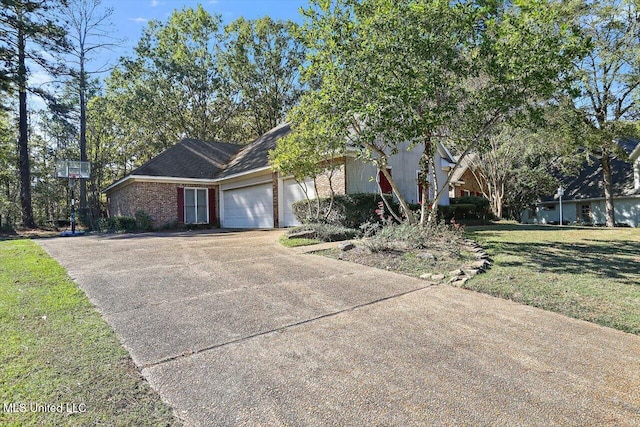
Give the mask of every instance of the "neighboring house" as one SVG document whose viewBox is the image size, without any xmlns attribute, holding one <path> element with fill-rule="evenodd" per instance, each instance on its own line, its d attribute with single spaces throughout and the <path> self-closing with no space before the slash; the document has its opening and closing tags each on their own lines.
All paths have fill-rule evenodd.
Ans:
<svg viewBox="0 0 640 427">
<path fill-rule="evenodd" d="M 606 225 L 606 213 L 601 162 L 595 161 L 591 164 L 584 165 L 578 176 L 569 177 L 557 175 L 564 189 L 563 204 L 563 220 L 572 223 L 595 225 Z M 640 141 L 628 137 L 617 142 L 629 156 L 629 161 L 613 158 L 611 162 L 614 200 L 615 216 L 616 223 L 636 227 L 640 226 Z M 546 224 L 551 223 L 558 224 L 560 220 L 559 200 L 550 195 L 542 200 L 537 206 L 534 214 L 528 213 L 523 216 L 523 222 L 538 223 Z"/>
<path fill-rule="evenodd" d="M 472 171 L 473 154 L 468 154 L 462 161 L 459 167 L 454 171 L 449 184 L 449 197 L 453 199 L 454 198 L 470 196 L 483 197 L 483 191 L 479 181 L 480 177 Z"/>
<path fill-rule="evenodd" d="M 282 124 L 245 146 L 234 144 L 186 139 L 171 147 L 105 189 L 109 216 L 133 216 L 139 210 L 151 215 L 154 227 L 179 224 L 217 224 L 226 228 L 268 228 L 298 225 L 291 206 L 294 202 L 306 198 L 305 191 L 293 178 L 280 176 L 269 167 L 268 152 L 276 147 L 276 141 L 290 132 L 289 124 Z M 374 166 L 357 159 L 354 153 L 349 153 L 344 157 L 334 160 L 336 167 L 332 180 L 332 186 L 336 194 L 349 194 L 378 191 L 377 180 L 384 192 L 391 192 L 389 184 L 382 173 Z M 410 203 L 418 203 L 420 191 L 418 181 L 420 150 L 407 151 L 402 149 L 389 159 L 389 169 L 403 196 Z M 436 158 L 438 182 L 444 182 L 454 160 L 444 146 L 439 145 Z M 318 195 L 325 198 L 329 195 L 328 179 L 323 175 L 317 178 Z M 312 181 L 305 183 L 308 197 L 316 197 Z M 446 194 L 440 204 L 446 205 L 450 202 Z"/>
</svg>

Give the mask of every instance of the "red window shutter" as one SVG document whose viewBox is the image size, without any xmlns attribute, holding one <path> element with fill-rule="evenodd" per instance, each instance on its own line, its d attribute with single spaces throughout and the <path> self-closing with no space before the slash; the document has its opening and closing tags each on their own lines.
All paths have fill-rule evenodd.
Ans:
<svg viewBox="0 0 640 427">
<path fill-rule="evenodd" d="M 208 200 L 209 206 L 208 204 L 209 214 L 209 223 L 212 224 L 217 221 L 216 212 L 216 200 L 215 195 L 216 197 L 215 189 L 213 188 L 209 188 L 208 191 Z"/>
<path fill-rule="evenodd" d="M 178 223 L 182 224 L 183 222 L 184 224 L 184 188 L 178 186 L 177 191 L 177 213 Z"/>
<path fill-rule="evenodd" d="M 387 193 L 392 193 L 392 189 L 391 185 L 386 177 L 381 170 L 378 173 L 378 177 L 380 186 L 382 193 L 389 194 Z M 387 167 L 387 171 L 391 177 L 391 169 Z"/>
</svg>

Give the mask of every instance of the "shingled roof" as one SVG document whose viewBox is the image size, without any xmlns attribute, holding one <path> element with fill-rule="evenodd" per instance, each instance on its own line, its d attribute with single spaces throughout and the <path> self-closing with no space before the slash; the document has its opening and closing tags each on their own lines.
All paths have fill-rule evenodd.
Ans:
<svg viewBox="0 0 640 427">
<path fill-rule="evenodd" d="M 574 176 L 569 176 L 563 175 L 558 169 L 551 172 L 558 180 L 565 190 L 563 198 L 566 200 L 579 200 L 604 198 L 604 190 L 602 165 L 600 159 L 592 159 L 591 163 L 585 163 L 581 168 L 579 173 Z M 640 190 L 634 189 L 633 165 L 629 162 L 615 157 L 611 160 L 612 178 L 612 184 L 614 197 L 622 197 L 627 196 L 640 195 Z M 640 141 L 630 138 L 625 138 L 617 141 L 621 148 L 629 155 L 640 143 Z M 551 195 L 542 199 L 542 202 L 553 202 L 554 198 Z"/>
<path fill-rule="evenodd" d="M 130 175 L 143 176 L 213 179 L 217 177 L 236 154 L 245 147 L 237 144 L 204 141 L 193 139 L 184 139 L 161 153 L 133 171 Z"/>
<path fill-rule="evenodd" d="M 290 133 L 290 124 L 284 123 L 273 129 L 261 136 L 253 142 L 243 148 L 219 174 L 218 178 L 223 178 L 257 169 L 264 168 L 269 166 L 269 161 L 268 157 L 269 151 L 275 148 L 277 140 Z"/>
<path fill-rule="evenodd" d="M 277 140 L 290 132 L 290 126 L 285 123 L 276 127 L 247 145 L 217 142 L 210 142 L 193 139 L 184 139 L 161 153 L 131 172 L 127 177 L 115 182 L 106 188 L 104 192 L 110 191 L 129 179 L 139 177 L 158 177 L 217 180 L 244 173 L 269 167 L 269 151 L 275 148 Z"/>
</svg>

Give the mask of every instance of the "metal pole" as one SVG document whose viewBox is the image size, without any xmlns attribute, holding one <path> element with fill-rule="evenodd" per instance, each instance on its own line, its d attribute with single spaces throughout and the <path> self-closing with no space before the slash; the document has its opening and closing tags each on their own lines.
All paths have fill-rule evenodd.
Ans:
<svg viewBox="0 0 640 427">
<path fill-rule="evenodd" d="M 556 194 L 559 199 L 559 213 L 560 217 L 559 220 L 559 225 L 562 226 L 563 224 L 563 213 L 562 198 L 564 194 L 564 190 L 561 184 L 558 189 Z"/>
<path fill-rule="evenodd" d="M 71 212 L 70 219 L 72 231 L 72 234 L 75 234 L 75 206 L 74 187 L 74 183 L 73 178 L 69 178 L 69 183 L 71 195 Z"/>
<path fill-rule="evenodd" d="M 563 212 L 562 199 L 562 195 L 560 195 L 559 198 L 560 217 L 560 226 L 564 225 L 563 224 Z"/>
</svg>

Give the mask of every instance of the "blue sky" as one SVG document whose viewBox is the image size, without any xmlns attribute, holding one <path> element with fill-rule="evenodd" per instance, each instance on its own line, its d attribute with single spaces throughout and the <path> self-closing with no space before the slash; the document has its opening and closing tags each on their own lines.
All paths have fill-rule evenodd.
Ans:
<svg viewBox="0 0 640 427">
<path fill-rule="evenodd" d="M 102 0 L 101 8 L 113 8 L 111 19 L 113 29 L 112 38 L 124 41 L 111 51 L 103 50 L 98 52 L 88 65 L 90 70 L 107 69 L 116 65 L 120 56 L 133 56 L 133 47 L 137 45 L 143 30 L 150 20 L 166 21 L 174 10 L 180 10 L 186 7 L 195 7 L 200 3 L 210 14 L 221 14 L 225 25 L 242 16 L 247 19 L 256 19 L 267 15 L 275 19 L 288 19 L 301 23 L 302 18 L 299 12 L 300 7 L 307 7 L 309 0 L 159 0 Z M 30 70 L 29 84 L 35 87 L 48 87 L 53 78 L 34 64 L 29 64 Z M 44 108 L 44 102 L 37 96 L 31 96 L 31 102 L 38 108 Z M 106 77 L 110 72 L 101 73 L 101 77 Z"/>
<path fill-rule="evenodd" d="M 125 55 L 129 55 L 139 39 L 143 30 L 147 25 L 148 21 L 154 19 L 165 21 L 174 10 L 189 7 L 195 7 L 200 3 L 209 13 L 222 15 L 224 23 L 229 23 L 242 16 L 247 19 L 256 19 L 267 15 L 275 19 L 289 19 L 301 23 L 301 18 L 298 8 L 307 6 L 308 0 L 203 0 L 199 1 L 179 0 L 102 0 L 103 7 L 113 7 L 112 21 L 115 29 L 114 37 L 127 40 L 114 54 L 115 58 Z"/>
</svg>

